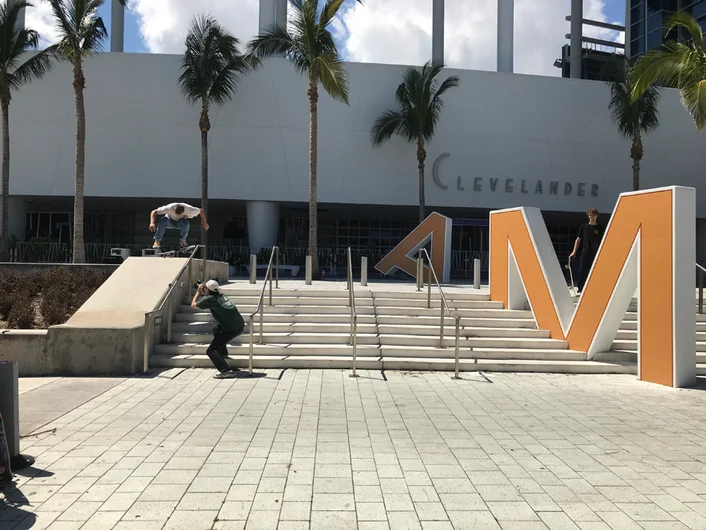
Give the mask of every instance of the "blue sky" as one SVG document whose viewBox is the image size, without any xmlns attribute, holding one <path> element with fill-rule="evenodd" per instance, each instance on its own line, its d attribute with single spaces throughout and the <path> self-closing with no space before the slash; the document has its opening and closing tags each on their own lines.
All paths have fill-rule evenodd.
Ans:
<svg viewBox="0 0 706 530">
<path fill-rule="evenodd" d="M 147 52 L 148 50 L 140 35 L 138 16 L 133 12 L 127 9 L 125 20 L 125 52 Z M 624 23 L 625 15 L 625 4 L 624 0 L 605 0 L 605 11 L 608 18 L 611 22 L 615 22 Z M 100 13 L 107 27 L 110 28 L 110 1 L 106 1 L 106 4 L 101 8 Z M 109 40 L 104 46 L 109 47 Z"/>
</svg>

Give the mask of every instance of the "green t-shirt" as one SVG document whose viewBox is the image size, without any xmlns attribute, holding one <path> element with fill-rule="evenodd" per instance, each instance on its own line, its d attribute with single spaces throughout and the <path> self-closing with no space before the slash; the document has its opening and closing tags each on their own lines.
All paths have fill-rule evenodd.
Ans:
<svg viewBox="0 0 706 530">
<path fill-rule="evenodd" d="M 230 301 L 228 297 L 222 294 L 214 294 L 199 299 L 196 304 L 199 309 L 209 309 L 215 319 L 221 326 L 224 330 L 232 332 L 241 332 L 244 327 L 244 322 L 243 318 L 234 304 Z"/>
</svg>

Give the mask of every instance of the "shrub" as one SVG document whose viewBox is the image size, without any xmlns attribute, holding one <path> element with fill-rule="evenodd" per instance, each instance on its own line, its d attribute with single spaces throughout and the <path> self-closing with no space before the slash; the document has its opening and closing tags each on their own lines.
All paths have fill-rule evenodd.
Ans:
<svg viewBox="0 0 706 530">
<path fill-rule="evenodd" d="M 13 305 L 15 297 L 15 291 L 19 283 L 20 277 L 17 273 L 8 271 L 9 272 L 0 272 L 0 319 L 7 320 Z"/>
<path fill-rule="evenodd" d="M 34 327 L 35 319 L 34 299 L 28 290 L 22 290 L 14 301 L 13 305 L 8 317 L 8 324 L 10 328 L 19 329 L 30 329 Z"/>
</svg>

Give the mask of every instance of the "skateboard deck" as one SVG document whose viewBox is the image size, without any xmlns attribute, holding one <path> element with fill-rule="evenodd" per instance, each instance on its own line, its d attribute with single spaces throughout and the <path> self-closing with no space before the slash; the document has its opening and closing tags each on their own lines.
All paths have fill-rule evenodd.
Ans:
<svg viewBox="0 0 706 530">
<path fill-rule="evenodd" d="M 12 480 L 12 474 L 10 464 L 10 458 L 9 449 L 6 437 L 2 417 L 0 414 L 0 482 L 6 482 Z"/>
<path fill-rule="evenodd" d="M 157 253 L 156 256 L 167 257 L 182 256 L 191 253 L 196 247 L 196 245 L 190 245 L 190 246 L 169 251 Z"/>
<path fill-rule="evenodd" d="M 568 264 L 564 267 L 569 270 L 570 280 L 570 289 L 572 293 L 572 296 L 576 296 L 577 293 L 574 281 L 572 265 L 572 261 L 569 257 Z"/>
</svg>

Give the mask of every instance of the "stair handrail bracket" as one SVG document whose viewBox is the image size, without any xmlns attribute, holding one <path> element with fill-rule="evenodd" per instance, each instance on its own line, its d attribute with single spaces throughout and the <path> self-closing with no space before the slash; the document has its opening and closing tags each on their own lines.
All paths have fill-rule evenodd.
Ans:
<svg viewBox="0 0 706 530">
<path fill-rule="evenodd" d="M 167 342 L 171 343 L 172 327 L 172 311 L 173 307 L 172 294 L 175 288 L 180 282 L 184 273 L 188 268 L 189 274 L 187 289 L 187 293 L 190 293 L 191 285 L 191 264 L 199 250 L 206 247 L 203 245 L 196 245 L 177 275 L 175 281 L 169 284 L 169 289 L 162 298 L 157 308 L 145 313 L 145 322 L 143 330 L 143 372 L 147 373 L 149 369 L 149 359 L 151 348 L 151 341 L 154 331 L 154 316 L 162 312 L 166 303 L 168 302 L 167 319 Z"/>
<path fill-rule="evenodd" d="M 451 312 L 449 305 L 437 276 L 431 259 L 426 249 L 422 247 L 421 252 L 428 263 L 429 270 L 440 293 L 441 305 L 440 330 L 440 348 L 445 348 L 444 339 L 444 333 L 445 317 L 448 316 L 455 320 L 455 372 L 454 379 L 460 379 L 459 370 L 460 359 L 459 356 L 460 334 L 460 325 L 461 317 Z M 431 310 L 431 276 L 428 279 L 428 287 L 427 308 Z M 423 284 L 423 266 L 420 275 L 421 274 Z"/>
<path fill-rule="evenodd" d="M 276 256 L 277 263 L 279 263 L 279 247 L 273 246 L 267 269 L 265 278 L 256 308 L 249 316 L 249 353 L 248 370 L 251 375 L 253 370 L 254 336 L 254 328 L 255 316 L 260 313 L 259 326 L 259 343 L 264 344 L 263 332 L 264 324 L 264 296 L 266 288 L 269 282 L 269 305 L 273 306 L 272 290 L 273 274 L 273 260 Z"/>
<path fill-rule="evenodd" d="M 352 372 L 349 377 L 357 377 L 356 365 L 357 357 L 356 353 L 357 347 L 357 315 L 355 299 L 352 262 L 352 257 L 351 248 L 348 246 L 347 253 L 347 286 L 349 298 L 349 305 L 351 310 L 350 333 L 350 338 L 349 342 L 352 347 Z"/>
</svg>

